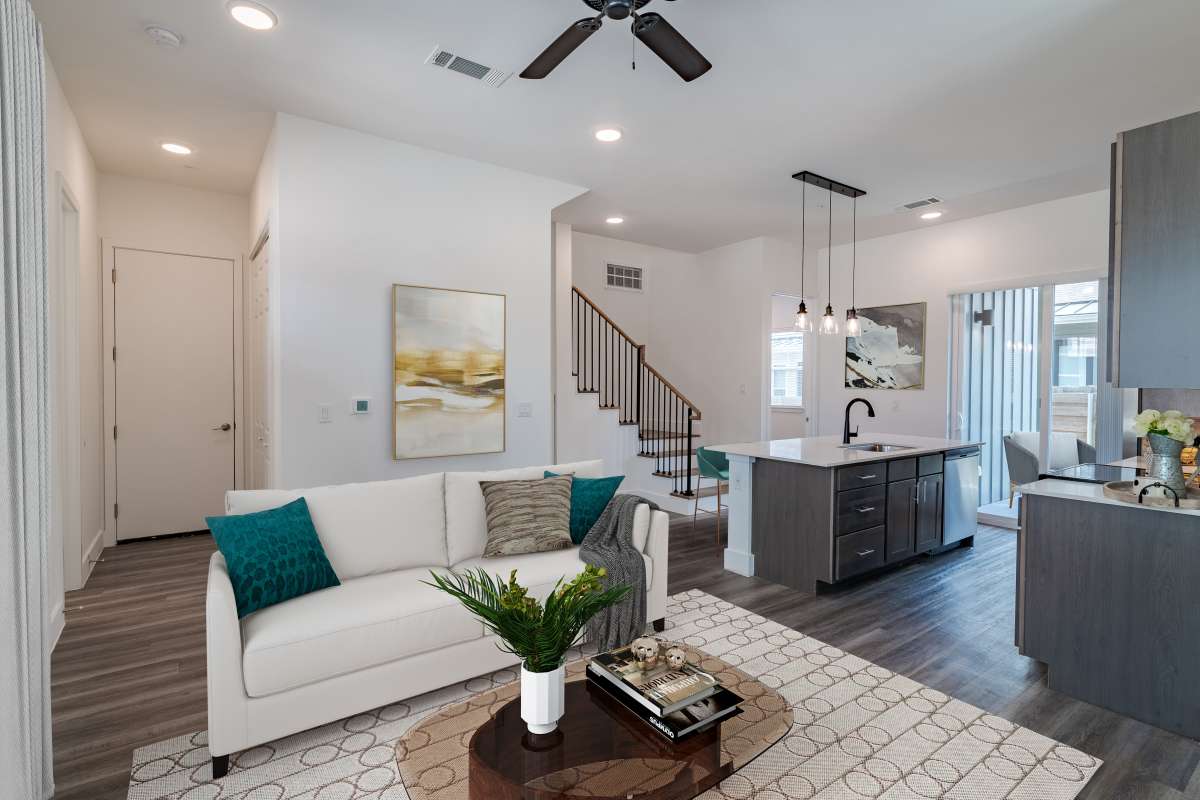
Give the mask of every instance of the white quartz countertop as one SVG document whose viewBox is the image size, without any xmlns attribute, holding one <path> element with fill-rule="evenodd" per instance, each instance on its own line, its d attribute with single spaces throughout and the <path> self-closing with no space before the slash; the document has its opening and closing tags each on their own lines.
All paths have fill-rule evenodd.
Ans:
<svg viewBox="0 0 1200 800">
<path fill-rule="evenodd" d="M 982 442 L 944 439 L 897 434 L 865 432 L 852 441 L 853 445 L 874 443 L 898 445 L 907 448 L 888 452 L 873 452 L 846 448 L 842 445 L 840 436 L 804 437 L 800 438 L 710 446 L 706 448 L 732 455 L 797 463 L 818 467 L 829 468 L 918 456 L 978 445 Z"/>
<path fill-rule="evenodd" d="M 1196 516 L 1200 516 L 1200 509 L 1178 509 L 1168 506 L 1149 506 L 1125 502 L 1105 496 L 1102 484 L 1088 483 L 1078 481 L 1055 479 L 1043 479 L 1036 482 L 1020 486 L 1018 490 L 1023 494 L 1099 503 L 1123 507 Z"/>
</svg>

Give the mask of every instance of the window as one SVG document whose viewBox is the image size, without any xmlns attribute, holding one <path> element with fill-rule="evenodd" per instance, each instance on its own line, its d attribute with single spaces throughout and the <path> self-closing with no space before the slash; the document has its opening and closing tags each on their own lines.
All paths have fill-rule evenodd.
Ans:
<svg viewBox="0 0 1200 800">
<path fill-rule="evenodd" d="M 608 288 L 618 288 L 641 292 L 643 288 L 643 268 L 607 264 L 606 284 Z"/>
<path fill-rule="evenodd" d="M 772 374 L 771 405 L 783 407 L 803 407 L 804 399 L 804 371 L 805 333 L 788 331 L 786 332 L 772 332 L 771 337 L 771 366 Z"/>
</svg>

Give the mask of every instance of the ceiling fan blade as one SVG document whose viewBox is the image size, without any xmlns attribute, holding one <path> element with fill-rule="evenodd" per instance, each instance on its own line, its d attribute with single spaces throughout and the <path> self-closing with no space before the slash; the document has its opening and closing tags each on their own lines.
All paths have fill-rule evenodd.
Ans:
<svg viewBox="0 0 1200 800">
<path fill-rule="evenodd" d="M 703 75 L 712 68 L 712 64 L 681 34 L 662 15 L 653 12 L 639 15 L 634 24 L 634 34 L 644 44 L 657 55 L 685 81 L 690 82 Z"/>
<path fill-rule="evenodd" d="M 574 23 L 535 59 L 519 76 L 525 79 L 541 79 L 547 76 L 568 56 L 602 26 L 601 18 L 587 18 Z"/>
</svg>

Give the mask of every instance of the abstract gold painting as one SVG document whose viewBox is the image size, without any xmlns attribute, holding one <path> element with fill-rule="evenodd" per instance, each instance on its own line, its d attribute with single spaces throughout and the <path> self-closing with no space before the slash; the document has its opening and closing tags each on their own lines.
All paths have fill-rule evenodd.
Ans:
<svg viewBox="0 0 1200 800">
<path fill-rule="evenodd" d="M 404 285 L 393 285 L 394 390 L 394 459 L 407 459 L 500 452 L 505 449 L 505 295 Z"/>
</svg>

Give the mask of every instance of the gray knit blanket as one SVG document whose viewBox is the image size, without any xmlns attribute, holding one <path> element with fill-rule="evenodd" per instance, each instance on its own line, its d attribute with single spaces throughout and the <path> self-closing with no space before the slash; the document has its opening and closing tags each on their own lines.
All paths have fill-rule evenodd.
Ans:
<svg viewBox="0 0 1200 800">
<path fill-rule="evenodd" d="M 645 562 L 632 540 L 635 513 L 637 506 L 644 503 L 650 506 L 651 511 L 658 510 L 657 505 L 637 495 L 624 494 L 614 496 L 584 539 L 580 551 L 580 557 L 585 563 L 607 570 L 602 582 L 605 588 L 620 585 L 629 585 L 632 589 L 623 600 L 594 616 L 586 626 L 587 641 L 596 645 L 602 652 L 627 645 L 643 634 L 646 623 L 646 585 Z"/>
</svg>

